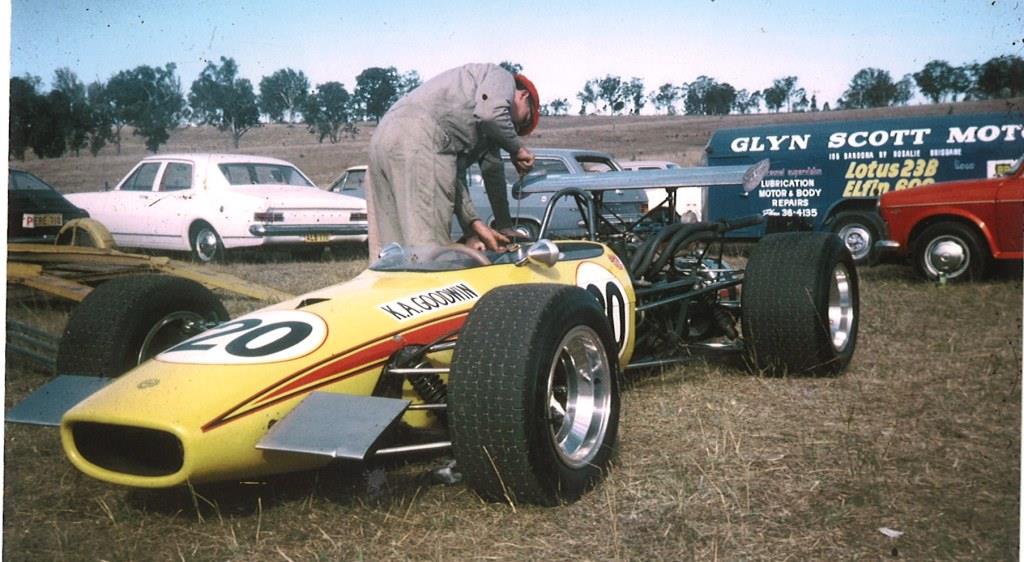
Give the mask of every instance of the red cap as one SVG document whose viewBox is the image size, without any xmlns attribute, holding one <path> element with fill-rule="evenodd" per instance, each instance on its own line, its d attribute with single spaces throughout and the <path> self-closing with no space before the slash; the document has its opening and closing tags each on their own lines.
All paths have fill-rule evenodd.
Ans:
<svg viewBox="0 0 1024 562">
<path fill-rule="evenodd" d="M 533 83 L 523 75 L 516 73 L 514 77 L 517 89 L 524 89 L 528 92 L 531 111 L 531 120 L 529 124 L 518 130 L 518 136 L 524 136 L 528 135 L 538 126 L 540 115 L 540 105 L 539 96 Z"/>
</svg>

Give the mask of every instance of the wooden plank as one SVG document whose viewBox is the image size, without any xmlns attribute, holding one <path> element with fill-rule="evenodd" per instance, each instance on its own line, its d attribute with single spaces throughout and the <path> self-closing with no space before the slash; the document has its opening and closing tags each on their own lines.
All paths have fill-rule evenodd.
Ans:
<svg viewBox="0 0 1024 562">
<path fill-rule="evenodd" d="M 45 274 L 21 279 L 20 283 L 26 286 L 63 298 L 80 302 L 94 289 L 92 287 L 70 280 Z"/>
</svg>

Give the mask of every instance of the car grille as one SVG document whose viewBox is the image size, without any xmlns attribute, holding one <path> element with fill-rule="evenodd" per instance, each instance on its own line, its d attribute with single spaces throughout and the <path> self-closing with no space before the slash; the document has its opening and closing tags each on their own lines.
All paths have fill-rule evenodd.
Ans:
<svg viewBox="0 0 1024 562">
<path fill-rule="evenodd" d="M 76 449 L 87 461 L 101 468 L 124 474 L 153 477 L 173 474 L 182 468 L 184 460 L 183 448 L 179 439 L 171 433 L 159 430 L 119 425 L 90 422 L 78 422 L 73 424 L 71 431 Z"/>
</svg>

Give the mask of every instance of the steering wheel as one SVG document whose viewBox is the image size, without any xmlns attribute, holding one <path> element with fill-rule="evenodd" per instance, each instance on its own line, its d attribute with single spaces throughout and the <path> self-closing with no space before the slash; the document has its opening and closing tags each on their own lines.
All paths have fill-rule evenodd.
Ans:
<svg viewBox="0 0 1024 562">
<path fill-rule="evenodd" d="M 473 248 L 457 243 L 447 245 L 439 246 L 430 251 L 423 259 L 428 261 L 436 259 L 443 255 L 450 253 L 462 254 L 470 258 L 480 265 L 491 265 L 491 260 L 482 252 Z"/>
</svg>

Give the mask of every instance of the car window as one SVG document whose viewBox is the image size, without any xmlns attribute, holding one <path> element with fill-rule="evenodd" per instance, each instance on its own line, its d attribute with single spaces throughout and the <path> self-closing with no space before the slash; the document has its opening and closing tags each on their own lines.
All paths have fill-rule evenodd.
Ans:
<svg viewBox="0 0 1024 562">
<path fill-rule="evenodd" d="M 351 190 L 362 189 L 365 180 L 366 172 L 363 170 L 351 170 L 346 173 L 342 180 L 341 185 L 341 190 Z"/>
<path fill-rule="evenodd" d="M 144 163 L 138 167 L 122 185 L 120 189 L 123 191 L 152 191 L 156 175 L 161 163 Z"/>
<path fill-rule="evenodd" d="M 610 171 L 616 171 L 617 167 L 612 162 L 605 158 L 595 157 L 587 157 L 581 156 L 576 158 L 586 173 L 602 173 Z"/>
<path fill-rule="evenodd" d="M 549 176 L 563 175 L 571 173 L 565 162 L 560 159 L 554 158 L 536 158 L 533 169 L 531 173 L 544 171 Z M 513 183 L 518 181 L 518 174 L 514 166 L 511 161 L 505 159 L 504 164 L 506 178 L 509 183 Z"/>
<path fill-rule="evenodd" d="M 190 189 L 192 185 L 192 165 L 185 163 L 176 163 L 172 162 L 167 164 L 160 185 L 160 191 L 173 191 Z"/>
<path fill-rule="evenodd" d="M 228 180 L 231 185 L 250 185 L 255 184 L 288 185 L 311 187 L 312 185 L 296 168 L 284 165 L 251 163 L 226 163 L 218 166 L 222 173 Z"/>
<path fill-rule="evenodd" d="M 53 188 L 32 174 L 25 172 L 19 172 L 11 171 L 9 174 L 9 181 L 8 190 L 37 191 L 53 191 Z"/>
</svg>

